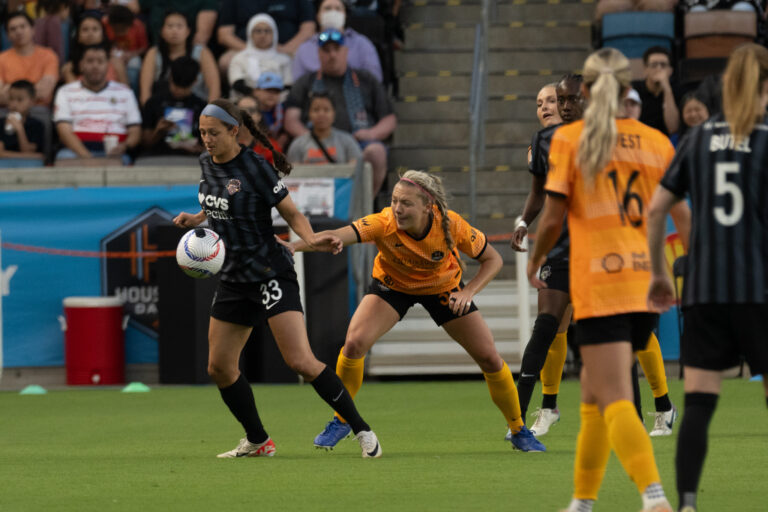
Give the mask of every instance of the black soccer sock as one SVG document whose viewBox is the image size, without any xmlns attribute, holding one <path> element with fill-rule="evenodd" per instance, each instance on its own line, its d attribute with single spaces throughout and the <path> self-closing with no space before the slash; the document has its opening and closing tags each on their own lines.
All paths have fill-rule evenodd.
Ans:
<svg viewBox="0 0 768 512">
<path fill-rule="evenodd" d="M 632 367 L 631 371 L 632 379 L 633 392 L 634 404 L 637 412 L 640 418 L 641 422 L 643 422 L 642 413 L 642 405 L 639 382 L 638 369 L 638 364 L 635 362 Z"/>
<path fill-rule="evenodd" d="M 542 394 L 542 409 L 557 409 L 557 394 Z"/>
<path fill-rule="evenodd" d="M 237 420 L 241 423 L 245 430 L 248 440 L 252 443 L 260 444 L 266 441 L 269 437 L 264 428 L 258 414 L 252 390 L 244 375 L 240 374 L 237 380 L 231 385 L 225 388 L 219 388 L 220 393 L 223 400 Z"/>
<path fill-rule="evenodd" d="M 323 370 L 311 383 L 318 395 L 346 420 L 355 434 L 361 431 L 366 431 L 370 430 L 370 426 L 361 418 L 351 397 L 340 379 L 330 367 L 326 366 Z"/>
<path fill-rule="evenodd" d="M 521 371 L 517 386 L 522 418 L 524 422 L 535 384 L 544 365 L 550 347 L 557 332 L 560 321 L 550 314 L 541 314 L 537 316 L 531 336 L 525 349 L 521 365 Z"/>
<path fill-rule="evenodd" d="M 667 393 L 660 397 L 654 399 L 655 404 L 655 408 L 657 412 L 669 412 L 672 408 L 672 404 Z"/>
<path fill-rule="evenodd" d="M 679 432 L 675 463 L 680 507 L 689 506 L 695 507 L 696 494 L 706 455 L 708 430 L 718 399 L 718 395 L 709 393 L 685 393 L 685 407 Z"/>
</svg>

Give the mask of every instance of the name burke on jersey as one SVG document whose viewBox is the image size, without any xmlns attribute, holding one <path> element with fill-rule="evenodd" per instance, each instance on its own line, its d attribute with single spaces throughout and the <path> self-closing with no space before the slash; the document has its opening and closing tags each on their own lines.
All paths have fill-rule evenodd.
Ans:
<svg viewBox="0 0 768 512">
<path fill-rule="evenodd" d="M 227 212 L 229 209 L 229 201 L 228 199 L 209 194 L 198 193 L 199 202 L 207 217 L 222 220 L 231 220 L 231 216 Z"/>
</svg>

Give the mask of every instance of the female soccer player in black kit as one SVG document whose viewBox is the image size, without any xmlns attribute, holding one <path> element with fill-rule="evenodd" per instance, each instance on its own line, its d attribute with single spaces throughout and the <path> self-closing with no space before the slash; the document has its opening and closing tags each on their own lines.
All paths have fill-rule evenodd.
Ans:
<svg viewBox="0 0 768 512">
<path fill-rule="evenodd" d="M 656 192 L 651 204 L 648 229 L 652 268 L 649 303 L 659 310 L 667 310 L 674 301 L 672 285 L 666 273 L 663 252 L 665 218 L 671 207 L 688 195 L 692 208 L 692 233 L 682 295 L 684 328 L 681 343 L 681 359 L 684 366 L 685 407 L 677 445 L 676 468 L 680 512 L 695 512 L 698 485 L 707 449 L 707 431 L 720 394 L 722 370 L 738 365 L 742 358 L 746 360 L 753 374 L 762 374 L 765 392 L 768 397 L 768 344 L 764 335 L 768 330 L 768 147 L 768 49 L 755 44 L 747 44 L 735 50 L 730 56 L 723 78 L 723 111 L 688 133 Z"/>
<path fill-rule="evenodd" d="M 198 195 L 202 210 L 197 215 L 183 212 L 173 220 L 179 227 L 196 227 L 207 219 L 210 227 L 222 237 L 227 250 L 219 284 L 212 304 L 209 331 L 209 352 L 208 373 L 219 388 L 222 398 L 234 416 L 244 427 L 246 435 L 234 449 L 217 455 L 221 458 L 274 455 L 275 446 L 265 430 L 258 415 L 251 387 L 238 368 L 239 358 L 260 311 L 264 312 L 281 354 L 288 365 L 305 379 L 328 404 L 348 421 L 361 447 L 363 458 L 378 457 L 383 453 L 376 436 L 359 414 L 348 392 L 334 371 L 315 358 L 310 348 L 299 297 L 299 288 L 290 253 L 275 240 L 270 211 L 274 206 L 291 228 L 310 246 L 324 242 L 337 245 L 337 252 L 341 250 L 341 241 L 315 234 L 306 218 L 297 210 L 280 178 L 292 171 L 284 155 L 273 149 L 268 139 L 256 126 L 249 115 L 226 100 L 215 100 L 202 111 L 200 118 L 200 134 L 206 150 L 199 158 L 202 171 Z M 253 151 L 237 144 L 238 131 L 243 127 L 266 147 L 272 150 L 276 169 Z"/>
</svg>

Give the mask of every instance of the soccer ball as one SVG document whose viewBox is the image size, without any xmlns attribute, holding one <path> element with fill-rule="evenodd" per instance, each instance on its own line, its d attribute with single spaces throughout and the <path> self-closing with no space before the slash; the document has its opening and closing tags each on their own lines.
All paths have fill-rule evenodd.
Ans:
<svg viewBox="0 0 768 512">
<path fill-rule="evenodd" d="M 221 270 L 225 257 L 225 246 L 219 235 L 210 229 L 202 228 L 196 228 L 184 234 L 177 245 L 176 259 L 179 266 L 187 275 L 199 279 L 211 277 Z"/>
</svg>

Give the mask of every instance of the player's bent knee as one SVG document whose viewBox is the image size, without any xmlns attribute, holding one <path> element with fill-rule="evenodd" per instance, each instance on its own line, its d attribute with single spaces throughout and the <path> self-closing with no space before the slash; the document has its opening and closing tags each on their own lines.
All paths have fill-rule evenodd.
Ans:
<svg viewBox="0 0 768 512">
<path fill-rule="evenodd" d="M 363 336 L 353 332 L 349 332 L 347 336 L 342 352 L 347 358 L 354 359 L 358 359 L 364 357 L 369 347 L 369 341 Z"/>
<path fill-rule="evenodd" d="M 476 362 L 480 368 L 484 373 L 495 373 L 501 370 L 503 366 L 503 361 L 500 356 L 496 351 L 492 353 L 484 354 L 475 357 Z"/>
<path fill-rule="evenodd" d="M 317 376 L 322 369 L 322 363 L 315 358 L 312 354 L 298 354 L 285 357 L 284 360 L 291 370 L 305 378 L 311 380 L 312 378 Z"/>
<path fill-rule="evenodd" d="M 210 378 L 220 387 L 232 384 L 238 378 L 238 372 L 237 368 L 231 368 L 218 364 L 214 361 L 210 361 L 207 367 L 207 372 Z"/>
</svg>

